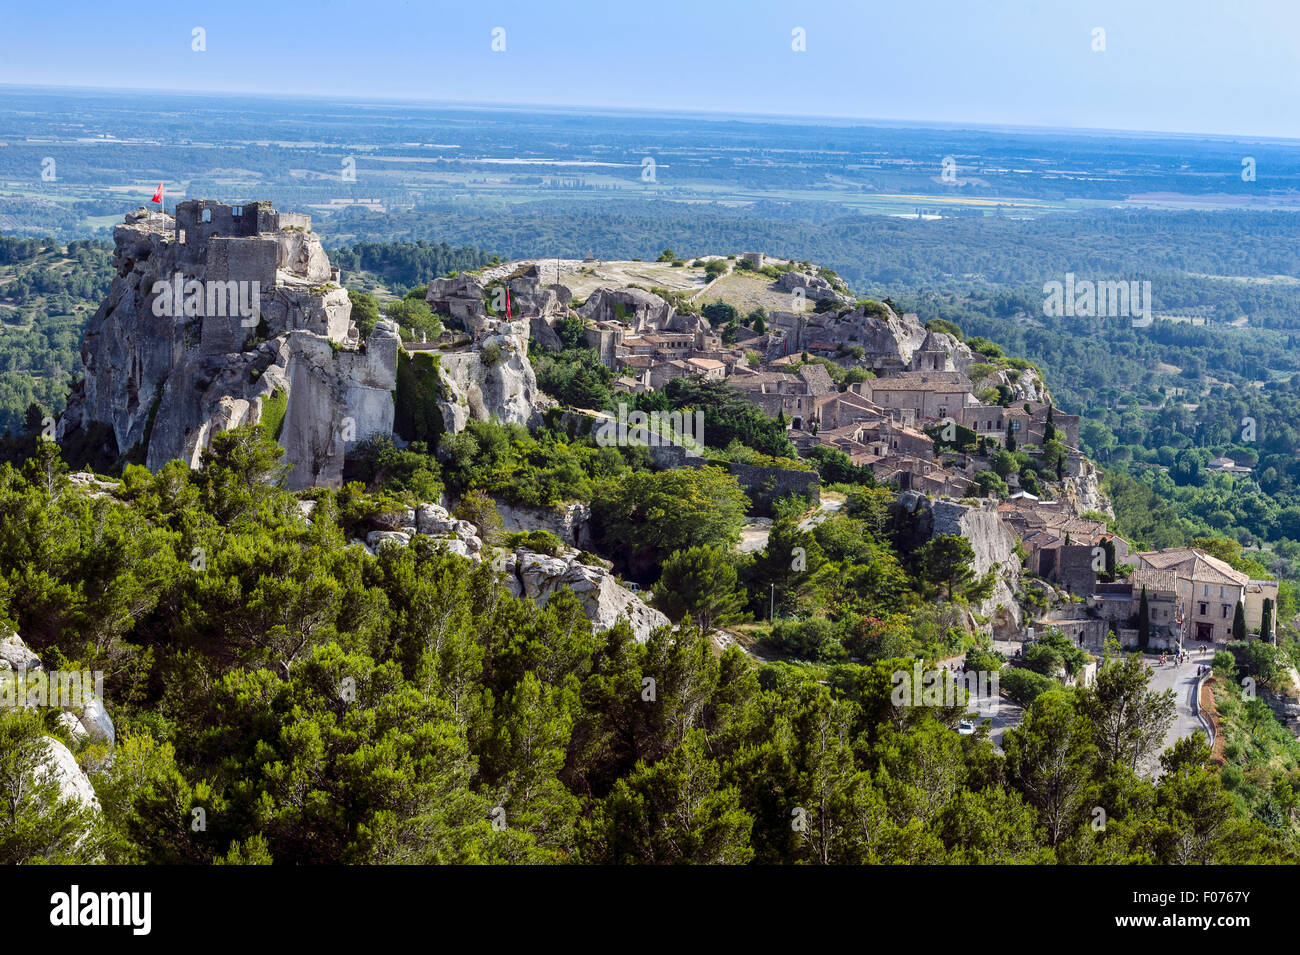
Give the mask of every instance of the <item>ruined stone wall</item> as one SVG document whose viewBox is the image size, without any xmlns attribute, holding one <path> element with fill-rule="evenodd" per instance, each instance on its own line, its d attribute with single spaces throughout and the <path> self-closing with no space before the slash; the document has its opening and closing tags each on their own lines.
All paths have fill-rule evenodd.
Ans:
<svg viewBox="0 0 1300 955">
<path fill-rule="evenodd" d="M 118 455 L 144 446 L 146 466 L 156 470 L 175 458 L 197 467 L 214 434 L 243 424 L 260 422 L 266 401 L 278 391 L 287 395 L 287 410 L 279 433 L 296 487 L 339 484 L 345 450 L 373 434 L 391 432 L 398 335 L 392 323 L 380 322 L 361 353 L 351 348 L 356 332 L 346 291 L 318 280 L 334 275 L 318 239 L 309 232 L 309 216 L 281 217 L 266 203 L 237 207 L 197 200 L 180 203 L 177 218 L 140 209 L 115 230 L 117 278 L 88 327 L 81 347 L 85 374 L 59 423 L 59 437 L 101 423 L 111 426 Z M 203 305 L 199 315 L 172 308 L 155 315 L 155 283 L 171 283 L 176 273 L 201 284 Z M 220 298 L 224 314 L 206 314 L 210 292 Z M 258 231 L 278 229 L 282 221 L 293 224 L 291 231 Z"/>
</svg>

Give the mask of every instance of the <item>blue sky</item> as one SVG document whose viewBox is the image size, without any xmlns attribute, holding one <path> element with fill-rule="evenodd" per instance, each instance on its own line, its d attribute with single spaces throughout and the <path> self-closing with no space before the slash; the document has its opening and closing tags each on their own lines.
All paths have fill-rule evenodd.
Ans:
<svg viewBox="0 0 1300 955">
<path fill-rule="evenodd" d="M 334 95 L 389 99 L 701 110 L 962 123 L 1081 127 L 1300 137 L 1300 2 L 1291 0 L 1127 0 L 888 0 L 773 2 L 769 0 L 555 0 L 551 2 L 340 0 L 194 3 L 135 0 L 129 4 L 78 2 L 6 3 L 0 13 L 0 83 Z M 194 27 L 206 30 L 206 52 L 191 50 Z M 505 52 L 490 49 L 495 27 L 505 28 Z M 793 29 L 805 30 L 806 52 L 792 51 Z M 1093 51 L 1096 27 L 1105 29 L 1105 52 Z"/>
</svg>

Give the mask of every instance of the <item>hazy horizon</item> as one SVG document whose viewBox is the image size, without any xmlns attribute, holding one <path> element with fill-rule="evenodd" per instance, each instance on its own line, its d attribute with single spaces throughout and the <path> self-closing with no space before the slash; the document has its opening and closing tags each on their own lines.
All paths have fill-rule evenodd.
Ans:
<svg viewBox="0 0 1300 955">
<path fill-rule="evenodd" d="M 0 92 L 12 90 L 30 93 L 124 95 L 136 93 L 182 97 L 189 96 L 237 99 L 242 97 L 271 101 L 307 101 L 327 103 L 384 106 L 410 106 L 415 108 L 574 114 L 592 116 L 630 117 L 640 115 L 661 118 L 678 117 L 796 125 L 927 129 L 959 131 L 966 130 L 1026 134 L 1065 134 L 1094 137 L 1139 138 L 1178 138 L 1300 145 L 1300 131 L 1296 136 L 1244 133 L 1215 133 L 1192 130 L 1174 130 L 965 122 L 888 117 L 804 115 L 749 111 L 734 111 L 675 108 L 596 106 L 592 104 L 457 100 L 288 92 L 262 93 L 251 91 L 179 89 L 155 87 L 69 86 L 0 83 Z"/>
<path fill-rule="evenodd" d="M 1300 120 L 1289 107 L 1300 95 L 1292 38 L 1300 33 L 1300 9 L 1269 0 L 1246 0 L 1229 8 L 1206 0 L 1153 0 L 1139 9 L 1103 1 L 1083 11 L 1066 4 L 945 0 L 919 7 L 862 10 L 848 0 L 793 7 L 775 2 L 725 3 L 697 9 L 681 3 L 610 9 L 582 0 L 557 8 L 505 2 L 485 13 L 443 3 L 415 6 L 395 0 L 328 0 L 304 13 L 296 5 L 270 8 L 240 0 L 193 15 L 153 0 L 144 0 L 129 22 L 102 6 L 76 0 L 57 9 L 17 8 L 6 13 L 9 28 L 0 43 L 0 85 L 192 94 L 281 96 L 463 105 L 467 107 L 675 112 L 826 122 L 892 123 L 1002 129 L 1037 129 L 1276 139 L 1300 139 Z"/>
</svg>

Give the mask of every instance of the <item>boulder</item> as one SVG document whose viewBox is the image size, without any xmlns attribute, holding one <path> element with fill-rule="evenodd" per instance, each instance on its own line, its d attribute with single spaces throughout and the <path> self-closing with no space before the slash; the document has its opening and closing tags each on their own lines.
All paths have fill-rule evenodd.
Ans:
<svg viewBox="0 0 1300 955">
<path fill-rule="evenodd" d="M 43 668 L 39 657 L 36 653 L 29 649 L 18 635 L 11 632 L 5 633 L 0 630 L 0 670 L 24 670 L 30 672 L 37 672 Z"/>
<path fill-rule="evenodd" d="M 550 557 L 521 548 L 516 553 L 505 555 L 501 565 L 506 574 L 506 584 L 513 595 L 531 599 L 542 607 L 559 588 L 566 588 L 573 591 L 596 632 L 609 629 L 622 618 L 627 619 L 637 640 L 643 643 L 656 628 L 670 625 L 668 618 L 659 611 L 646 605 L 639 596 L 620 585 L 611 573 L 603 567 L 582 563 L 574 551 L 558 557 Z"/>
<path fill-rule="evenodd" d="M 52 737 L 46 737 L 47 749 L 45 761 L 37 772 L 42 772 L 47 778 L 51 778 L 58 784 L 60 795 L 63 799 L 71 799 L 97 811 L 100 809 L 100 803 L 88 778 L 69 749 L 60 741 Z"/>
<path fill-rule="evenodd" d="M 84 705 L 78 717 L 80 725 L 93 741 L 107 743 L 111 748 L 115 743 L 115 729 L 114 724 L 103 703 L 98 697 L 91 697 Z"/>
<path fill-rule="evenodd" d="M 443 551 L 463 557 L 468 558 L 472 557 L 470 549 L 466 542 L 458 539 L 450 538 L 439 538 L 436 542 L 438 547 Z"/>
<path fill-rule="evenodd" d="M 416 510 L 416 523 L 419 533 L 434 535 L 438 535 L 451 532 L 453 523 L 447 510 L 439 505 L 432 503 L 422 503 Z"/>
<path fill-rule="evenodd" d="M 378 551 L 381 546 L 407 546 L 410 541 L 410 535 L 400 531 L 372 531 L 367 534 L 365 543 L 372 552 Z"/>
</svg>

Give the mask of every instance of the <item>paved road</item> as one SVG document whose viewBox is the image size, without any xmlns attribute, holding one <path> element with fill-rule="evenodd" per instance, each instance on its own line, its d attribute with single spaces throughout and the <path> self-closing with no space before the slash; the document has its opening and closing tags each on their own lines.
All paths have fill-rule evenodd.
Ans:
<svg viewBox="0 0 1300 955">
<path fill-rule="evenodd" d="M 1161 665 L 1159 655 L 1145 656 L 1149 674 L 1148 688 L 1155 692 L 1174 689 L 1176 705 L 1175 718 L 1167 732 L 1161 752 L 1172 746 L 1176 740 L 1198 731 L 1203 732 L 1203 727 L 1195 711 L 1196 674 L 1198 663 L 1208 662 L 1210 657 L 1201 658 L 1194 654 L 1185 663 L 1175 665 L 1171 656 L 1166 664 Z M 999 749 L 1006 730 L 1019 725 L 1024 719 L 1024 710 L 1003 695 L 995 704 L 985 701 L 971 708 L 979 714 L 979 720 L 992 719 L 990 738 Z M 1008 656 L 1014 654 L 1014 644 L 997 640 L 994 647 Z M 1159 775 L 1158 757 L 1147 768 L 1150 773 Z M 949 664 L 963 658 L 955 657 L 942 663 Z"/>
<path fill-rule="evenodd" d="M 1166 735 L 1162 751 L 1172 746 L 1176 740 L 1204 729 L 1195 713 L 1196 676 L 1198 663 L 1208 663 L 1211 657 L 1200 657 L 1193 653 L 1188 660 L 1175 666 L 1171 657 L 1165 665 L 1159 664 L 1159 656 L 1147 656 L 1146 660 L 1151 674 L 1148 685 L 1150 690 L 1157 692 L 1172 689 L 1175 693 L 1176 709 L 1175 718 Z M 1154 771 L 1158 764 L 1151 767 Z"/>
</svg>

